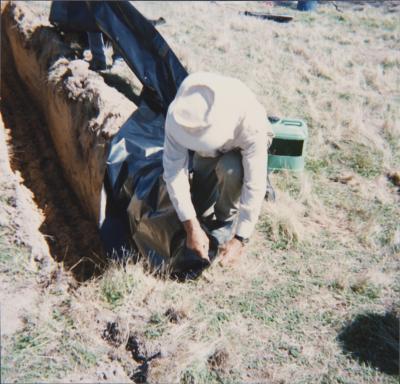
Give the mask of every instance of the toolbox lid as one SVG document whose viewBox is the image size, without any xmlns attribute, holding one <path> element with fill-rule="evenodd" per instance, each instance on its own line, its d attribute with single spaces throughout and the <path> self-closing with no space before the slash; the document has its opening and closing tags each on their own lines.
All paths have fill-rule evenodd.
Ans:
<svg viewBox="0 0 400 384">
<path fill-rule="evenodd" d="M 295 119 L 290 119 L 284 118 L 272 123 L 271 125 L 275 138 L 279 139 L 290 140 L 302 140 L 306 141 L 308 137 L 308 129 L 306 124 L 303 120 Z"/>
</svg>

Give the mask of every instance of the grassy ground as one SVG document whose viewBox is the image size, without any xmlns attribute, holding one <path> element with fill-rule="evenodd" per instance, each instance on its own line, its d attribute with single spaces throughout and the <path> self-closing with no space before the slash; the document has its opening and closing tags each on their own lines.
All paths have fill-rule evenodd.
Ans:
<svg viewBox="0 0 400 384">
<path fill-rule="evenodd" d="M 235 267 L 224 269 L 215 263 L 198 281 L 183 283 L 160 279 L 145 273 L 141 265 L 111 266 L 104 275 L 71 290 L 61 270 L 47 287 L 41 285 L 37 308 L 26 314 L 24 325 L 5 340 L 2 353 L 2 378 L 3 382 L 68 381 L 78 382 L 139 380 L 147 371 L 137 352 L 149 357 L 161 351 L 150 363 L 149 382 L 176 383 L 394 383 L 398 383 L 400 264 L 399 190 L 386 175 L 400 169 L 400 89 L 399 12 L 388 12 L 388 7 L 361 6 L 363 11 L 344 5 L 341 13 L 331 4 L 321 5 L 315 13 L 298 13 L 292 5 L 269 8 L 263 3 L 259 3 L 145 2 L 136 5 L 149 18 L 165 17 L 167 23 L 157 28 L 190 69 L 215 71 L 240 78 L 254 90 L 270 114 L 304 119 L 308 123 L 309 137 L 306 170 L 300 175 L 281 173 L 271 177 L 279 195 L 276 203 L 266 203 L 246 256 Z M 23 268 L 16 274 L 3 270 L 16 256 L 28 261 L 29 253 L 12 242 L 13 227 L 3 222 L 1 248 L 2 274 L 10 285 L 11 275 L 18 281 L 26 276 Z M 241 10 L 261 10 L 292 15 L 294 19 L 290 24 L 280 24 L 238 15 Z M 12 200 L 1 198 L 2 207 L 12 207 Z"/>
</svg>

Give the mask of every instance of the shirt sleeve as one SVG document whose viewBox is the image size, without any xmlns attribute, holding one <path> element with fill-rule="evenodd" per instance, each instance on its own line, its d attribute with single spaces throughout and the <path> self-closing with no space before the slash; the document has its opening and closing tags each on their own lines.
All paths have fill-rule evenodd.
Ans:
<svg viewBox="0 0 400 384">
<path fill-rule="evenodd" d="M 272 132 L 270 128 L 264 108 L 260 105 L 251 109 L 251 113 L 248 113 L 243 120 L 242 125 L 242 135 L 240 144 L 244 174 L 243 185 L 240 198 L 240 204 L 238 224 L 236 231 L 237 235 L 248 238 L 253 232 L 260 213 L 262 204 L 266 191 L 267 163 L 267 156 L 268 146 L 272 138 Z"/>
<path fill-rule="evenodd" d="M 175 141 L 171 135 L 166 131 L 165 137 L 163 158 L 164 178 L 170 198 L 180 220 L 181 221 L 186 221 L 196 217 L 196 213 L 191 199 L 189 179 L 188 176 L 188 169 L 189 155 L 188 150 Z"/>
</svg>

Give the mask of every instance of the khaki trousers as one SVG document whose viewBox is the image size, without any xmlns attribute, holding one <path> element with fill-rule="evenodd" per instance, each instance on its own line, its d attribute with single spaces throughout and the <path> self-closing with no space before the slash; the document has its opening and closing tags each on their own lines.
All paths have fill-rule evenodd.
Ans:
<svg viewBox="0 0 400 384">
<path fill-rule="evenodd" d="M 198 216 L 204 218 L 209 216 L 214 212 L 217 220 L 225 221 L 229 221 L 234 219 L 238 211 L 241 191 L 243 183 L 243 173 L 242 156 L 239 150 L 233 150 L 216 157 L 202 157 L 195 152 L 193 160 L 193 166 L 194 172 L 192 186 L 192 197 L 194 206 Z"/>
</svg>

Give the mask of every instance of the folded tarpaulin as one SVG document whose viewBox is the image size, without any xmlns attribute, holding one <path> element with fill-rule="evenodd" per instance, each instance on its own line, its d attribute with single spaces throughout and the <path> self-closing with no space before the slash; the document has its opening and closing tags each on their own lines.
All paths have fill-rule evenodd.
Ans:
<svg viewBox="0 0 400 384">
<path fill-rule="evenodd" d="M 84 32 L 103 32 L 113 42 L 128 65 L 143 85 L 142 99 L 153 109 L 165 114 L 169 105 L 174 98 L 180 84 L 188 74 L 174 53 L 154 26 L 157 22 L 148 20 L 127 1 L 53 1 L 51 6 L 49 19 L 51 23 L 65 31 Z M 163 21 L 160 17 L 157 21 Z"/>
<path fill-rule="evenodd" d="M 169 105 L 175 97 L 178 87 L 186 76 L 187 72 L 161 35 L 152 24 L 136 9 L 127 1 L 87 1 L 87 6 L 91 11 L 98 27 L 118 48 L 121 55 L 143 85 L 142 99 L 154 110 L 165 114 Z"/>
</svg>

